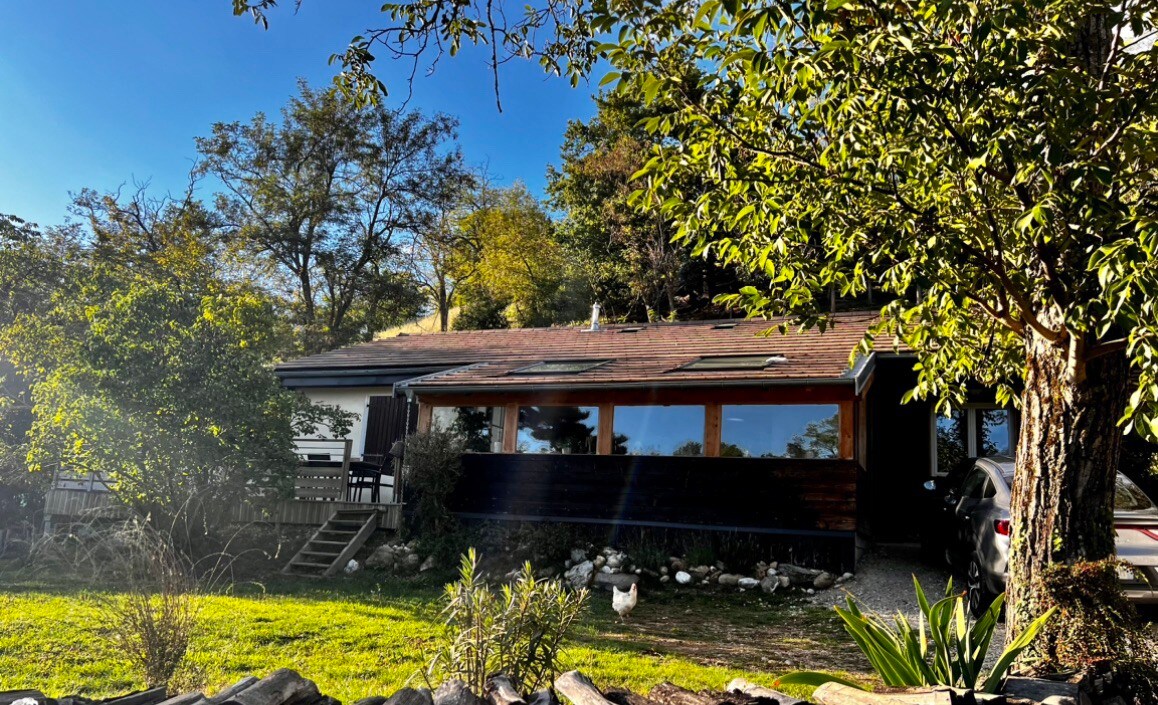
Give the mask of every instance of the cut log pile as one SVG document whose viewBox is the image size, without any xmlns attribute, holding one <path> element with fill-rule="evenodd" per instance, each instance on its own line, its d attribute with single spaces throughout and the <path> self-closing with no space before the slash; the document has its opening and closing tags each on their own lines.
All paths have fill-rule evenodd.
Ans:
<svg viewBox="0 0 1158 705">
<path fill-rule="evenodd" d="M 725 691 L 693 691 L 665 682 L 644 695 L 621 689 L 600 690 L 589 678 L 577 671 L 569 671 L 555 679 L 554 688 L 522 695 L 508 678 L 500 675 L 489 678 L 483 696 L 475 695 L 463 681 L 451 680 L 434 689 L 406 687 L 390 695 L 371 696 L 355 701 L 352 705 L 561 705 L 557 692 L 573 705 L 806 705 L 810 703 L 741 679 L 732 680 Z M 162 687 L 105 700 L 93 700 L 76 695 L 55 699 L 33 690 L 0 692 L 0 705 L 342 705 L 339 701 L 321 693 L 313 682 L 288 669 L 281 669 L 261 679 L 251 676 L 242 679 L 232 686 L 211 696 L 196 692 L 169 696 Z M 977 694 L 967 690 L 943 688 L 901 692 L 868 692 L 835 683 L 827 683 L 817 688 L 811 700 L 818 705 L 1033 705 L 1039 701 L 1033 699 Z"/>
</svg>

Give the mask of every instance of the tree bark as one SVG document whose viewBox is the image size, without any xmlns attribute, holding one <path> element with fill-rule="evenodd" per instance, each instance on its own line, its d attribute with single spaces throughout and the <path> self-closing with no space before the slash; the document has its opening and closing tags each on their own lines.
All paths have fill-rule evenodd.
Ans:
<svg viewBox="0 0 1158 705">
<path fill-rule="evenodd" d="M 1026 376 L 1022 399 L 1022 416 L 1011 505 L 1012 530 L 1007 611 L 1007 644 L 1052 605 L 1043 581 L 1044 571 L 1051 566 L 1109 559 L 1114 556 L 1113 497 L 1123 429 L 1117 425 L 1125 406 L 1128 366 L 1124 354 L 1108 355 L 1089 360 L 1083 358 L 1084 345 L 1069 339 L 1056 344 L 1031 333 L 1026 346 Z M 1057 660 L 1058 635 L 1064 615 L 1058 614 L 1025 656 L 1040 658 L 1042 669 L 1066 666 Z"/>
</svg>

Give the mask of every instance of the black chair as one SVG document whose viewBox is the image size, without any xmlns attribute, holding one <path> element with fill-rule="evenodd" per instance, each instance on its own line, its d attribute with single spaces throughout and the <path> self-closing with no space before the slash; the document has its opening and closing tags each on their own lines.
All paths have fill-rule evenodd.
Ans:
<svg viewBox="0 0 1158 705">
<path fill-rule="evenodd" d="M 370 490 L 370 502 L 376 504 L 380 502 L 381 490 L 385 478 L 393 478 L 394 474 L 390 456 L 386 455 L 377 460 L 350 461 L 349 480 L 347 486 L 347 500 L 353 502 L 361 502 L 363 490 Z"/>
</svg>

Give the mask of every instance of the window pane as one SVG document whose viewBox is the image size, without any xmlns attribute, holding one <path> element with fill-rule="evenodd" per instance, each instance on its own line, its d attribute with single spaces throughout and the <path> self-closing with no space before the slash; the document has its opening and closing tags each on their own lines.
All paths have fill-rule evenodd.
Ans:
<svg viewBox="0 0 1158 705">
<path fill-rule="evenodd" d="M 948 417 L 938 414 L 936 418 L 936 471 L 943 474 L 951 471 L 968 456 L 966 411 L 954 409 Z"/>
<path fill-rule="evenodd" d="M 725 405 L 722 409 L 721 455 L 728 457 L 839 458 L 839 407 L 835 405 Z"/>
<path fill-rule="evenodd" d="M 612 450 L 614 454 L 671 456 L 676 455 L 702 455 L 705 411 L 703 406 L 616 406 L 614 412 L 614 434 Z"/>
<path fill-rule="evenodd" d="M 1008 455 L 1012 457 L 1010 411 L 1006 409 L 977 409 L 975 421 L 978 435 L 977 446 L 979 456 Z"/>
<path fill-rule="evenodd" d="M 598 407 L 556 406 L 519 407 L 519 426 L 517 444 L 518 453 L 559 453 L 592 454 L 596 452 L 596 440 L 598 424 Z"/>
<path fill-rule="evenodd" d="M 466 450 L 472 452 L 501 452 L 502 446 L 504 407 L 433 407 L 432 412 L 432 428 L 445 431 L 449 430 L 457 432 L 464 440 Z"/>
</svg>

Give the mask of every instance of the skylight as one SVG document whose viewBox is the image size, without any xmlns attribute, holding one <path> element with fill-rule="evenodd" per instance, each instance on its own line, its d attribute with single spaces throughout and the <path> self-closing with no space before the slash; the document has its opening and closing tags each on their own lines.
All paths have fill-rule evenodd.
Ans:
<svg viewBox="0 0 1158 705">
<path fill-rule="evenodd" d="M 733 329 L 738 325 L 733 322 L 726 322 L 724 323 L 720 323 L 712 326 L 712 329 L 720 330 L 729 329 Z"/>
<path fill-rule="evenodd" d="M 707 356 L 683 365 L 680 370 L 710 371 L 729 370 L 762 370 L 778 363 L 786 362 L 787 358 L 779 353 L 770 355 Z"/>
<path fill-rule="evenodd" d="M 609 360 L 549 360 L 540 362 L 524 367 L 513 370 L 509 374 L 532 375 L 563 374 L 575 374 L 584 372 L 604 364 Z"/>
</svg>

